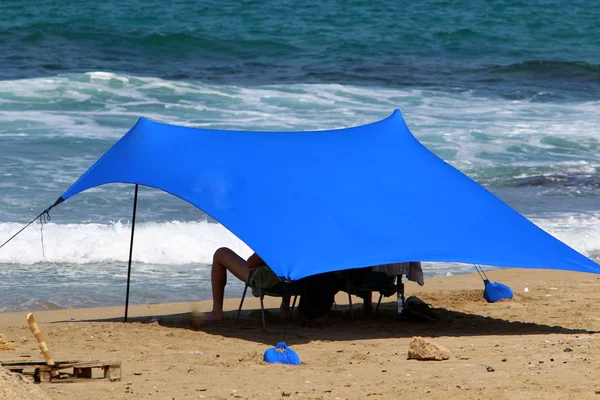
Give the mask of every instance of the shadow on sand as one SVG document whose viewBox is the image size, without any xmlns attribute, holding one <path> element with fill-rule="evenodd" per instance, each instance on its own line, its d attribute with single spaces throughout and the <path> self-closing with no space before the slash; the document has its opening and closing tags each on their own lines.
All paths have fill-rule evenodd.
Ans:
<svg viewBox="0 0 600 400">
<path fill-rule="evenodd" d="M 286 341 L 288 345 L 306 343 L 316 340 L 337 341 L 351 341 L 367 339 L 402 338 L 417 336 L 435 337 L 442 336 L 525 335 L 550 334 L 593 334 L 599 332 L 582 329 L 577 329 L 526 322 L 513 321 L 450 310 L 443 308 L 433 308 L 432 312 L 438 317 L 436 321 L 419 322 L 410 320 L 397 320 L 394 304 L 382 304 L 381 309 L 374 316 L 364 317 L 357 308 L 354 312 L 354 320 L 350 315 L 348 306 L 338 306 L 325 316 L 314 320 L 307 320 L 296 314 L 292 321 L 286 322 L 278 320 L 278 309 L 267 309 L 267 327 L 263 328 L 260 321 L 260 310 L 243 311 L 240 321 L 236 321 L 237 310 L 226 312 L 225 321 L 208 323 L 195 329 L 190 326 L 190 313 L 173 314 L 154 317 L 150 316 L 130 317 L 128 322 L 137 323 L 155 323 L 167 327 L 193 329 L 211 334 L 269 344 L 282 340 Z M 108 318 L 106 319 L 84 320 L 84 322 L 121 322 L 123 318 Z"/>
</svg>

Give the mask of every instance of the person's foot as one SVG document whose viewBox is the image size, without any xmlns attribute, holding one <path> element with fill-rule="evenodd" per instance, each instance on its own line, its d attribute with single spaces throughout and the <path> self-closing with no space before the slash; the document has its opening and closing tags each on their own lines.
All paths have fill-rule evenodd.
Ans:
<svg viewBox="0 0 600 400">
<path fill-rule="evenodd" d="M 191 327 L 195 329 L 200 328 L 208 323 L 216 322 L 220 322 L 224 320 L 223 312 L 216 312 L 214 311 L 210 313 L 201 313 L 196 311 L 192 311 L 189 318 L 189 322 Z"/>
</svg>

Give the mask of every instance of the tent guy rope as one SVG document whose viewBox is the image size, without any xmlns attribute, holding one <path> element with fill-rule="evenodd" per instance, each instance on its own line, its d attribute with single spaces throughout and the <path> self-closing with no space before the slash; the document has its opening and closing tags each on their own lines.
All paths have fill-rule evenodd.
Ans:
<svg viewBox="0 0 600 400">
<path fill-rule="evenodd" d="M 48 222 L 51 218 L 50 219 L 49 211 L 57 204 L 54 204 L 43 211 L 37 216 L 12 236 L 1 245 L 0 244 L 0 249 L 3 247 L 22 232 L 33 223 L 37 220 L 40 219 L 40 223 L 42 224 L 42 228 L 40 229 L 43 229 L 43 224 Z M 42 252 L 43 250 L 43 232 L 42 234 Z"/>
</svg>

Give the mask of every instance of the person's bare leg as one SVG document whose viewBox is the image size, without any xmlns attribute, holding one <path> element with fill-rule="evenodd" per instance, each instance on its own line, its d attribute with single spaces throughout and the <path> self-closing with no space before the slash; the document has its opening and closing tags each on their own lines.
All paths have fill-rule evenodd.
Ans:
<svg viewBox="0 0 600 400">
<path fill-rule="evenodd" d="M 291 316 L 290 315 L 290 296 L 288 295 L 282 297 L 280 308 L 280 319 L 283 320 L 289 320 Z"/>
<path fill-rule="evenodd" d="M 372 315 L 373 313 L 372 296 L 372 292 L 367 292 L 363 300 L 363 313 L 366 315 Z"/>
<path fill-rule="evenodd" d="M 249 269 L 246 261 L 230 249 L 226 248 L 220 248 L 214 253 L 211 274 L 213 305 L 212 313 L 207 319 L 216 320 L 223 320 L 223 309 L 224 291 L 227 280 L 227 271 L 229 271 L 241 281 L 246 282 L 249 275 Z"/>
</svg>

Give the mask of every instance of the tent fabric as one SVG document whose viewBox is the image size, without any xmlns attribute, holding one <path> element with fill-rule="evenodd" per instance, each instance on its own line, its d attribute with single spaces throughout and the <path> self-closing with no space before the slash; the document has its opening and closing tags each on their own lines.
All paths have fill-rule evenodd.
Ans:
<svg viewBox="0 0 600 400">
<path fill-rule="evenodd" d="M 159 123 L 143 118 L 66 191 L 57 202 L 61 202 L 89 188 L 113 182 L 138 184 L 161 189 L 195 205 L 227 228 L 261 256 L 279 277 L 293 280 L 324 272 L 407 261 L 458 262 L 496 266 L 569 270 L 600 273 L 600 266 L 544 231 L 507 205 L 483 187 L 432 153 L 411 134 L 397 109 L 386 119 L 362 126 L 335 130 L 296 132 L 231 131 L 190 128 Z"/>
</svg>

